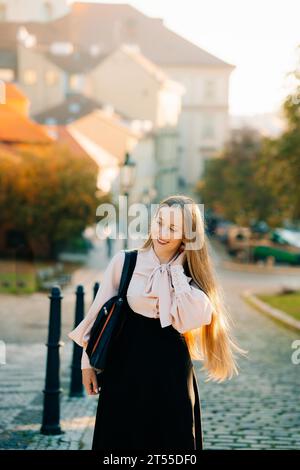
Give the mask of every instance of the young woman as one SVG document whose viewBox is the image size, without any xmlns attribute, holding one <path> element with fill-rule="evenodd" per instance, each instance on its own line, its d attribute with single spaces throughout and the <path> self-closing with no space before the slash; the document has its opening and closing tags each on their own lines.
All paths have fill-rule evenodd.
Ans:
<svg viewBox="0 0 300 470">
<path fill-rule="evenodd" d="M 192 360 L 201 360 L 208 376 L 206 380 L 222 381 L 239 373 L 233 352 L 246 353 L 232 340 L 229 324 L 229 316 L 214 276 L 210 257 L 208 252 L 203 220 L 197 204 L 187 196 L 180 195 L 167 197 L 160 203 L 151 223 L 151 228 L 147 240 L 137 251 L 136 264 L 127 291 L 128 316 L 110 356 L 104 374 L 103 384 L 99 387 L 96 372 L 90 365 L 85 349 L 93 323 L 102 305 L 117 293 L 125 255 L 122 249 L 114 255 L 106 268 L 101 286 L 85 318 L 68 336 L 83 348 L 82 363 L 83 383 L 88 394 L 95 395 L 100 391 L 92 446 L 92 450 L 194 450 L 203 448 L 200 401 L 197 381 Z M 189 243 L 191 230 L 195 233 L 199 244 L 194 247 Z"/>
</svg>

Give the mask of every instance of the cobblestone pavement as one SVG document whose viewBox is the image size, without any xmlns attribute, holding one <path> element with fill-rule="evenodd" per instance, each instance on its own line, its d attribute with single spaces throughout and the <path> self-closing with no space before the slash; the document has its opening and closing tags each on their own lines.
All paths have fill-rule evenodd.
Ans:
<svg viewBox="0 0 300 470">
<path fill-rule="evenodd" d="M 37 343 L 33 345 L 21 345 L 7 344 L 7 364 L 0 368 L 0 449 L 86 449 L 90 448 L 91 439 L 98 396 L 69 397 L 70 368 L 72 347 L 71 343 L 65 344 L 61 349 L 61 386 L 62 390 L 61 399 L 61 428 L 64 433 L 56 436 L 46 436 L 39 433 L 42 421 L 43 397 L 46 357 L 46 345 Z"/>
<path fill-rule="evenodd" d="M 91 445 L 92 434 L 97 403 L 97 396 L 86 396 L 79 398 L 69 397 L 70 366 L 73 343 L 67 336 L 67 332 L 73 328 L 75 295 L 75 287 L 79 284 L 84 284 L 86 295 L 86 309 L 92 300 L 92 289 L 94 282 L 102 280 L 102 270 L 106 265 L 108 261 L 103 244 L 99 243 L 90 255 L 86 266 L 76 272 L 71 285 L 62 290 L 62 340 L 65 344 L 61 349 L 61 386 L 63 390 L 61 397 L 61 427 L 64 433 L 56 436 L 46 436 L 39 433 L 42 419 L 43 395 L 46 359 L 46 347 L 49 312 L 49 303 L 48 294 L 38 293 L 28 296 L 17 296 L 1 295 L 0 312 L 2 321 L 1 338 L 6 343 L 6 364 L 0 366 L 0 449 L 89 449 Z"/>
<path fill-rule="evenodd" d="M 300 449 L 300 418 L 299 403 L 300 367 L 291 363 L 292 343 L 299 335 L 264 316 L 243 301 L 240 294 L 246 288 L 295 283 L 295 278 L 291 276 L 234 272 L 221 268 L 222 254 L 214 249 L 213 254 L 217 273 L 224 290 L 226 302 L 234 322 L 234 334 L 241 346 L 249 351 L 248 358 L 238 359 L 240 374 L 225 383 L 205 382 L 205 373 L 200 371 L 201 363 L 194 361 L 199 384 L 205 449 Z M 93 254 L 87 267 L 77 272 L 72 286 L 64 290 L 62 318 L 62 340 L 66 342 L 61 351 L 61 372 L 63 392 L 61 398 L 61 427 L 66 432 L 57 436 L 44 436 L 39 433 L 41 423 L 46 353 L 45 343 L 47 338 L 48 306 L 49 299 L 43 294 L 36 294 L 30 297 L 22 296 L 21 302 L 10 296 L 1 296 L 0 311 L 3 315 L 1 337 L 7 342 L 7 364 L 0 367 L 0 449 L 90 449 L 98 396 L 68 398 L 72 344 L 65 334 L 72 328 L 74 303 L 74 286 L 82 282 L 87 290 L 86 303 L 91 302 L 91 287 L 96 280 L 101 280 L 101 269 L 108 263 L 100 246 Z"/>
</svg>

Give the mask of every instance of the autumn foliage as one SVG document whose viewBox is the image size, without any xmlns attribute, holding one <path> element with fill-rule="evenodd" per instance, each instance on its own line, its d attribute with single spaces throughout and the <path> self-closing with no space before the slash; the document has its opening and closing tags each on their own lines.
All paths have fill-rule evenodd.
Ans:
<svg viewBox="0 0 300 470">
<path fill-rule="evenodd" d="M 99 203 L 96 196 L 96 188 L 98 168 L 95 162 L 89 156 L 72 154 L 66 145 L 54 143 L 47 145 L 15 145 L 11 148 L 0 146 L 0 250 L 3 255 L 7 250 L 7 233 L 12 230 L 23 234 L 29 247 L 36 257 L 46 258 L 55 256 L 58 246 L 62 246 L 71 239 L 81 234 L 85 227 L 95 221 L 96 208 Z"/>
</svg>

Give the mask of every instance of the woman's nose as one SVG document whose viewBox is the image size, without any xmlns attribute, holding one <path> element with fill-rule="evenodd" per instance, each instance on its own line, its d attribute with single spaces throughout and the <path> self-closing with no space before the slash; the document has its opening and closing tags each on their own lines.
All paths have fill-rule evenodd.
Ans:
<svg viewBox="0 0 300 470">
<path fill-rule="evenodd" d="M 164 228 L 164 226 L 160 231 L 159 236 L 162 240 L 167 241 L 170 239 L 170 232 L 168 228 Z"/>
</svg>

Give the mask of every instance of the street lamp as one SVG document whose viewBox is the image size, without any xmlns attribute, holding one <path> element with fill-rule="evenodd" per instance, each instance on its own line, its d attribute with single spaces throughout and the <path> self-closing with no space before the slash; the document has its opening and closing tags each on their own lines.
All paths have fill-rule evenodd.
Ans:
<svg viewBox="0 0 300 470">
<path fill-rule="evenodd" d="M 130 159 L 130 154 L 126 151 L 125 159 L 123 164 L 120 169 L 120 184 L 121 194 L 124 194 L 127 202 L 127 208 L 129 205 L 128 203 L 130 190 L 132 189 L 134 183 L 136 170 L 136 163 Z M 124 249 L 128 249 L 128 234 L 127 232 L 124 241 Z M 127 217 L 127 213 L 125 213 L 125 218 Z M 126 218 L 125 221 L 126 223 Z"/>
</svg>

